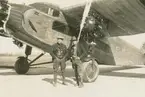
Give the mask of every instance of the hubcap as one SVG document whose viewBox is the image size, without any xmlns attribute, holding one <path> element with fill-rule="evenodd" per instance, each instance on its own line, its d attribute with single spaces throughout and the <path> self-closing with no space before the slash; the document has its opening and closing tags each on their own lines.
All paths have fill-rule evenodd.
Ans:
<svg viewBox="0 0 145 97">
<path fill-rule="evenodd" d="M 91 62 L 90 62 L 86 69 L 87 76 L 91 79 L 94 78 L 95 74 L 96 76 L 97 67 Z"/>
</svg>

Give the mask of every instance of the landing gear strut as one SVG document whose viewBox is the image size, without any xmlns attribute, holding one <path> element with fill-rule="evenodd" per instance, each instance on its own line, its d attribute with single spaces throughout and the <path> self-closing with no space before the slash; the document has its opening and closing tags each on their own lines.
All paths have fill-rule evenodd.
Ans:
<svg viewBox="0 0 145 97">
<path fill-rule="evenodd" d="M 39 63 L 33 64 L 35 61 L 42 57 L 45 53 L 42 53 L 32 60 L 30 60 L 29 61 L 28 56 L 31 55 L 32 49 L 32 47 L 28 46 L 26 46 L 25 53 L 26 56 L 25 57 L 23 56 L 18 57 L 17 61 L 15 63 L 15 67 L 14 68 L 17 74 L 26 74 L 29 70 L 30 66 L 33 66 L 45 64 L 52 63 L 52 61 L 48 62 Z"/>
</svg>

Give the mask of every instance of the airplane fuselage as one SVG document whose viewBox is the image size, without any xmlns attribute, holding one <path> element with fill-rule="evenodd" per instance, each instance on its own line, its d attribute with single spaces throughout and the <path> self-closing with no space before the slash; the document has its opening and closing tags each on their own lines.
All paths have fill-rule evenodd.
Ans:
<svg viewBox="0 0 145 97">
<path fill-rule="evenodd" d="M 54 16 L 50 14 L 53 14 L 48 12 L 48 14 L 45 13 L 35 9 L 36 8 L 29 7 L 22 5 L 12 5 L 12 7 L 9 20 L 7 24 L 8 32 L 9 30 L 10 35 L 17 40 L 25 43 L 32 46 L 43 50 L 46 52 L 50 52 L 51 46 L 52 44 L 56 43 L 56 40 L 58 35 L 63 35 L 61 36 L 65 37 L 64 43 L 68 46 L 71 38 L 72 37 L 68 34 L 69 30 L 67 23 L 64 18 L 62 13 L 58 10 L 59 14 L 59 16 Z"/>
<path fill-rule="evenodd" d="M 116 65 L 116 60 L 123 61 L 119 59 L 121 55 L 124 57 L 124 53 L 128 54 L 130 58 L 126 59 L 130 61 L 125 62 L 125 64 L 131 63 L 140 64 L 140 60 L 136 59 L 140 55 L 135 48 L 131 48 L 132 51 L 136 51 L 137 56 L 134 57 L 134 54 L 128 52 L 130 51 L 128 47 L 121 49 L 125 44 L 128 45 L 123 41 L 119 40 L 118 38 L 111 40 L 108 39 L 109 36 L 116 36 L 112 34 L 121 29 L 127 33 L 123 34 L 116 34 L 119 36 L 121 35 L 138 34 L 133 32 L 131 34 L 130 31 L 140 31 L 137 33 L 143 33 L 144 29 L 143 25 L 136 25 L 131 23 L 144 24 L 144 22 L 141 22 L 139 16 L 141 15 L 134 15 L 134 8 L 130 8 L 131 4 L 140 5 L 134 0 L 132 0 L 135 3 L 131 3 L 131 0 L 112 0 L 111 1 L 105 0 L 96 0 L 96 2 L 92 4 L 91 10 L 89 10 L 89 15 L 88 15 L 84 25 L 80 40 L 79 40 L 77 52 L 82 60 L 82 65 L 84 70 L 83 73 L 84 80 L 90 82 L 94 82 L 99 74 L 99 69 L 98 64 Z M 31 55 L 32 47 L 35 47 L 40 49 L 47 53 L 51 53 L 52 49 L 52 44 L 56 43 L 57 38 L 58 34 L 64 37 L 64 43 L 68 46 L 70 45 L 70 41 L 72 36 L 78 36 L 79 32 L 77 29 L 80 28 L 81 20 L 82 20 L 83 12 L 86 12 L 83 7 L 78 7 L 83 10 L 81 14 L 78 9 L 74 11 L 70 10 L 65 12 L 52 4 L 39 3 L 35 3 L 28 6 L 16 4 L 11 4 L 11 10 L 10 14 L 9 19 L 6 25 L 7 34 L 15 40 L 26 44 L 25 56 L 26 57 L 22 56 L 18 58 L 15 64 L 15 69 L 18 74 L 24 74 L 28 72 L 29 66 L 45 54 L 41 54 L 32 61 L 28 62 L 28 56 Z M 131 22 L 130 14 L 132 14 L 138 19 Z M 92 41 L 97 44 L 91 47 L 94 49 L 91 49 L 89 44 Z M 108 29 L 117 29 L 116 31 L 112 32 Z M 87 57 L 89 52 L 91 53 L 91 57 Z M 113 28 L 110 27 L 110 24 L 114 24 Z M 116 6 L 117 2 L 121 5 Z M 89 60 L 83 60 L 82 57 Z M 93 13 L 92 8 L 95 9 Z M 112 51 L 114 47 L 115 52 Z M 119 51 L 119 58 L 117 56 Z M 118 58 L 115 60 L 114 56 Z M 127 5 L 123 4 L 127 2 Z M 112 6 L 108 5 L 111 4 Z"/>
<path fill-rule="evenodd" d="M 7 29 L 11 36 L 15 39 L 33 47 L 39 48 L 45 52 L 51 53 L 51 45 L 55 43 L 56 43 L 57 36 L 60 35 L 64 36 L 65 38 L 64 42 L 67 46 L 68 47 L 70 43 L 71 37 L 71 36 L 76 34 L 76 29 L 71 28 L 66 19 L 66 18 L 60 9 L 55 7 L 52 5 L 48 5 L 46 9 L 49 9 L 45 11 L 46 10 L 41 11 L 41 8 L 40 6 L 37 10 L 37 7 L 36 6 L 32 4 L 31 6 L 20 5 L 16 4 L 11 4 L 12 7 L 9 20 L 7 24 Z M 107 38 L 104 38 L 100 39 L 95 39 L 95 42 L 98 44 L 94 53 L 94 57 L 96 57 L 98 62 L 98 63 L 107 64 L 115 64 L 115 60 L 112 52 L 111 47 L 109 43 Z M 124 22 L 118 22 L 119 20 L 119 16 L 117 17 L 114 12 L 114 14 L 112 14 L 111 13 L 111 11 L 113 12 L 114 11 L 110 9 L 110 13 L 105 12 L 104 14 L 103 11 L 102 11 L 104 8 L 105 6 L 106 8 L 110 5 L 102 6 L 101 5 L 102 0 L 101 2 L 97 2 L 96 0 L 96 9 L 101 14 L 106 16 L 106 18 L 107 18 L 114 22 L 115 26 L 114 25 L 112 29 L 111 28 L 112 26 L 108 26 L 108 32 L 104 32 L 106 33 L 110 33 L 106 35 L 110 36 L 109 35 L 115 36 L 117 32 L 118 33 L 122 33 L 120 35 L 123 33 L 121 28 L 115 25 L 124 25 L 122 24 L 118 24 Z M 82 52 L 80 53 L 87 53 L 84 51 L 88 51 L 88 45 L 84 42 L 82 40 L 80 47 L 84 49 L 80 51 Z M 126 14 L 122 14 L 123 18 L 127 17 L 128 15 Z M 129 26 L 124 26 L 128 29 L 131 27 Z M 73 21 L 75 24 L 76 21 L 72 19 L 72 23 Z M 129 30 L 128 32 L 125 32 L 129 35 L 130 34 Z M 131 20 L 128 20 L 128 23 L 131 23 Z M 112 4 L 117 4 L 113 2 L 112 2 Z M 115 18 L 115 21 L 113 21 L 113 18 Z M 110 16 L 106 14 L 111 14 Z M 107 1 L 104 0 L 104 2 L 107 2 Z M 110 32 L 110 28 L 112 32 Z M 116 1 L 120 2 L 117 0 L 116 0 Z M 98 8 L 100 6 L 102 7 Z M 102 8 L 102 10 L 101 10 L 100 8 Z M 136 31 L 135 35 L 137 33 Z M 121 1 L 124 2 L 126 1 Z M 91 5 L 94 6 L 95 6 L 95 5 Z M 130 12 L 133 13 L 135 12 Z M 114 30 L 115 28 L 115 31 L 112 30 Z M 134 30 L 135 31 L 138 29 Z"/>
</svg>

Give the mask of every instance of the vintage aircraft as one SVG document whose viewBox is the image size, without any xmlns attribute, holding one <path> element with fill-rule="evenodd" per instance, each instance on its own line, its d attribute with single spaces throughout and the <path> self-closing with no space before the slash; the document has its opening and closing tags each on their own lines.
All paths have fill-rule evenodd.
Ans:
<svg viewBox="0 0 145 97">
<path fill-rule="evenodd" d="M 98 64 L 102 63 L 103 64 L 112 64 L 110 65 L 116 64 L 108 41 L 108 37 L 131 35 L 137 34 L 145 32 L 145 2 L 144 0 L 94 0 L 93 2 L 84 26 L 79 43 L 78 52 L 78 56 L 83 56 L 82 59 L 84 67 L 84 81 L 91 82 L 95 81 L 99 73 Z M 51 53 L 51 45 L 56 42 L 57 35 L 61 35 L 65 37 L 64 43 L 69 46 L 72 35 L 78 37 L 79 29 L 85 7 L 85 4 L 77 5 L 72 7 L 60 9 L 59 7 L 50 3 L 37 2 L 29 5 L 29 6 L 17 4 L 11 4 L 11 10 L 8 22 L 7 21 L 6 27 L 7 33 L 1 33 L 1 36 L 4 36 L 12 38 L 16 41 L 13 42 L 20 47 L 22 47 L 24 42 L 27 46 L 25 52 L 26 56 L 19 57 L 15 64 L 15 69 L 18 74 L 24 74 L 28 72 L 30 65 L 38 59 L 46 53 L 41 54 L 32 61 L 29 62 L 28 56 L 31 55 L 32 47 L 35 47 L 40 49 L 47 53 Z M 94 51 L 92 54 L 93 58 L 95 58 L 95 63 L 89 60 L 83 60 L 87 58 L 89 45 L 88 44 L 92 41 L 96 43 Z"/>
</svg>

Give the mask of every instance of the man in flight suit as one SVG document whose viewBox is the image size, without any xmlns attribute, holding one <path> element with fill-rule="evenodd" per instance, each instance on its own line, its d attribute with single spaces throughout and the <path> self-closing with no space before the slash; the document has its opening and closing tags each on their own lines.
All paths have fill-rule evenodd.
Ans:
<svg viewBox="0 0 145 97">
<path fill-rule="evenodd" d="M 53 85 L 56 86 L 57 82 L 57 74 L 59 69 L 59 65 L 61 68 L 62 82 L 62 84 L 66 85 L 65 80 L 64 72 L 65 72 L 66 65 L 65 61 L 66 63 L 67 49 L 66 45 L 65 45 L 62 43 L 64 39 L 63 37 L 59 36 L 57 39 L 57 43 L 55 43 L 52 47 L 52 53 L 51 53 L 53 61 L 54 65 L 53 63 L 54 74 L 54 78 Z"/>
<path fill-rule="evenodd" d="M 72 66 L 74 70 L 77 84 L 79 87 L 80 88 L 82 88 L 84 86 L 83 83 L 83 69 L 82 62 L 78 56 L 77 55 L 77 39 L 74 37 L 73 36 L 71 42 L 72 40 L 72 44 L 70 48 L 71 52 L 71 58 Z"/>
</svg>

